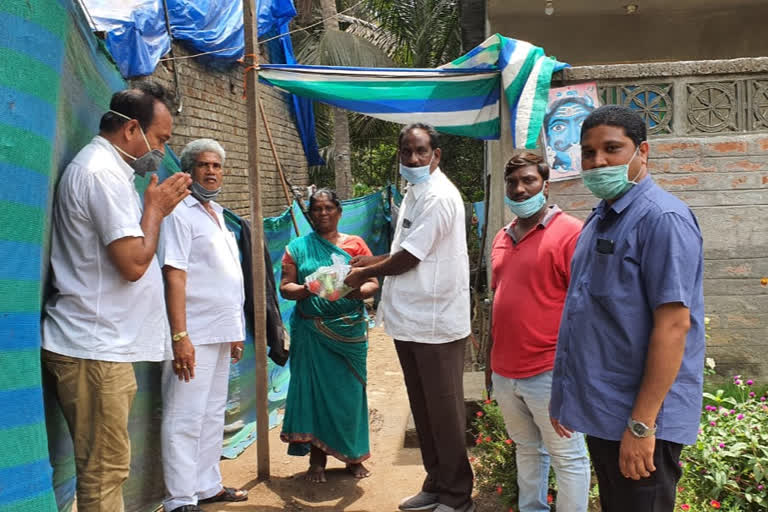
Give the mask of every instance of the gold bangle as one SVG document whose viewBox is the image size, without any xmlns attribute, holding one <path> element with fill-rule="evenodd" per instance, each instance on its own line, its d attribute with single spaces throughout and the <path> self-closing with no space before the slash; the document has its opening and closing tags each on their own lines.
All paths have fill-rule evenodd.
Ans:
<svg viewBox="0 0 768 512">
<path fill-rule="evenodd" d="M 182 331 L 172 335 L 172 338 L 173 342 L 177 342 L 188 336 L 188 332 L 186 331 Z"/>
</svg>

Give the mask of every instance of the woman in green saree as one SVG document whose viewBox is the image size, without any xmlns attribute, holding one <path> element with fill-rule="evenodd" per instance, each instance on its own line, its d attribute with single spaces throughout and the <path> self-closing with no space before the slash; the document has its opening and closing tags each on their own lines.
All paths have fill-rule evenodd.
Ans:
<svg viewBox="0 0 768 512">
<path fill-rule="evenodd" d="M 357 478 L 367 477 L 370 473 L 361 462 L 370 457 L 369 446 L 368 410 L 366 393 L 367 323 L 363 301 L 376 293 L 379 286 L 375 277 L 337 301 L 330 301 L 311 293 L 304 283 L 306 277 L 322 266 L 332 265 L 332 254 L 342 255 L 347 262 L 354 256 L 371 255 L 371 251 L 360 237 L 339 233 L 337 229 L 342 209 L 336 194 L 329 189 L 320 189 L 310 197 L 309 214 L 315 228 L 314 232 L 294 240 L 288 245 L 282 264 L 281 294 L 285 299 L 297 301 L 290 323 L 291 336 L 290 351 L 291 375 L 281 439 L 289 444 L 289 455 L 310 455 L 310 466 L 305 479 L 314 482 L 326 482 L 325 469 L 328 453 L 346 463 L 349 470 Z"/>
</svg>

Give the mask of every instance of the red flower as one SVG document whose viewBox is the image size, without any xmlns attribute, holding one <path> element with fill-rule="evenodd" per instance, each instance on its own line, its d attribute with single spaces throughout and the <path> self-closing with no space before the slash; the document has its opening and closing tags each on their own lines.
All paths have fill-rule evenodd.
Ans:
<svg viewBox="0 0 768 512">
<path fill-rule="evenodd" d="M 476 442 L 476 446 L 477 445 L 481 444 L 483 440 L 481 436 L 477 438 L 475 442 Z"/>
<path fill-rule="evenodd" d="M 485 437 L 485 441 L 488 442 L 492 441 L 491 440 L 491 438 L 492 437 L 489 436 Z"/>
<path fill-rule="evenodd" d="M 550 504 L 554 501 L 553 495 L 549 494 L 547 496 L 547 503 Z"/>
<path fill-rule="evenodd" d="M 477 417 L 481 417 L 485 414 L 481 411 L 477 411 L 476 414 Z"/>
<path fill-rule="evenodd" d="M 689 511 L 690 509 L 690 505 L 686 504 L 683 504 L 679 507 L 684 511 Z"/>
<path fill-rule="evenodd" d="M 503 490 L 502 486 L 498 486 L 496 490 L 499 495 L 501 495 L 503 491 Z"/>
<path fill-rule="evenodd" d="M 514 442 L 510 439 L 506 439 L 504 442 L 508 445 L 514 444 L 512 443 Z"/>
<path fill-rule="evenodd" d="M 484 402 L 484 404 L 490 404 L 493 402 L 490 399 L 486 399 Z"/>
<path fill-rule="evenodd" d="M 713 499 L 713 500 L 710 501 L 710 505 L 714 508 L 717 509 L 721 508 L 721 505 L 719 501 Z"/>
</svg>

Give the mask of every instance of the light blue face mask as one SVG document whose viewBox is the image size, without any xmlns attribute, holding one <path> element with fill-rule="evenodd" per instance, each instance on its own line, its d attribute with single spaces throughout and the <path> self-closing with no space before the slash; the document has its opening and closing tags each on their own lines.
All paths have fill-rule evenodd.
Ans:
<svg viewBox="0 0 768 512">
<path fill-rule="evenodd" d="M 639 145 L 629 162 L 623 165 L 597 168 L 591 170 L 583 171 L 581 174 L 584 185 L 596 197 L 600 199 L 614 199 L 626 193 L 637 182 L 629 180 L 628 175 L 629 166 L 637 154 L 639 149 Z"/>
<path fill-rule="evenodd" d="M 430 163 L 424 166 L 416 167 L 408 167 L 401 163 L 399 165 L 399 174 L 410 183 L 414 185 L 428 181 L 430 176 L 430 168 L 434 157 L 434 156 L 430 159 Z"/>
<path fill-rule="evenodd" d="M 538 193 L 523 201 L 518 202 L 512 200 L 508 197 L 504 195 L 504 202 L 511 212 L 516 216 L 523 219 L 529 218 L 541 210 L 546 203 L 547 200 L 544 194 L 544 184 Z"/>
</svg>

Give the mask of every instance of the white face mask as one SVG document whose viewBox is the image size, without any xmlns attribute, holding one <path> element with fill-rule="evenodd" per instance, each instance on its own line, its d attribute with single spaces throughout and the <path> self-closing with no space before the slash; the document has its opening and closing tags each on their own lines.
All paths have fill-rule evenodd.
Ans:
<svg viewBox="0 0 768 512">
<path fill-rule="evenodd" d="M 434 154 L 427 165 L 418 167 L 409 167 L 401 163 L 399 165 L 399 172 L 408 182 L 414 185 L 428 181 L 430 176 L 430 169 L 434 158 Z"/>
</svg>

